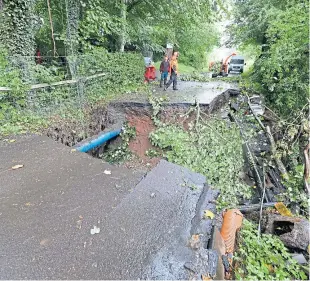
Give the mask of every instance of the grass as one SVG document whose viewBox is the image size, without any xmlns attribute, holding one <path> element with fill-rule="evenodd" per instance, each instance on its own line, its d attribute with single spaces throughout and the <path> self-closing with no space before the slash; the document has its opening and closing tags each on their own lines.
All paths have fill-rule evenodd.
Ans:
<svg viewBox="0 0 310 281">
<path fill-rule="evenodd" d="M 193 67 L 185 65 L 181 63 L 179 63 L 179 73 L 182 74 L 190 74 L 192 73 L 197 70 Z M 160 66 L 160 61 L 154 63 L 156 69 L 159 70 Z"/>
</svg>

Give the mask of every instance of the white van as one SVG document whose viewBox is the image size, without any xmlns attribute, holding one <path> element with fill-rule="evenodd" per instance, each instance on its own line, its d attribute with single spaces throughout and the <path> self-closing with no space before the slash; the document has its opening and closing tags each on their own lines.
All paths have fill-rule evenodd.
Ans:
<svg viewBox="0 0 310 281">
<path fill-rule="evenodd" d="M 246 64 L 244 60 L 244 57 L 235 55 L 237 56 L 232 56 L 230 62 L 228 63 L 229 65 L 228 69 L 228 73 L 232 72 L 243 73 L 244 69 L 244 67 Z"/>
</svg>

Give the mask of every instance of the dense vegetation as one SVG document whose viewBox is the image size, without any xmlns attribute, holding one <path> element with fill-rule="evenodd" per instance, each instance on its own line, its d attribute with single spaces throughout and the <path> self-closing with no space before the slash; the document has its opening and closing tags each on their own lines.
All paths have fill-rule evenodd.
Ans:
<svg viewBox="0 0 310 281">
<path fill-rule="evenodd" d="M 293 201 L 306 206 L 307 197 L 303 190 L 308 184 L 309 179 L 303 172 L 305 160 L 304 153 L 308 143 L 309 129 L 309 37 L 309 1 L 295 0 L 291 1 L 281 0 L 262 1 L 252 0 L 245 1 L 235 0 L 233 7 L 234 24 L 230 27 L 232 42 L 241 48 L 253 50 L 255 57 L 254 64 L 249 72 L 244 77 L 241 83 L 245 92 L 263 94 L 267 104 L 273 111 L 271 125 L 276 144 L 276 157 L 282 159 L 289 173 L 289 178 L 285 183 L 287 187 L 287 194 L 284 200 Z"/>
<path fill-rule="evenodd" d="M 246 94 L 263 94 L 270 109 L 268 119 L 276 143 L 276 153 L 268 156 L 271 163 L 276 157 L 282 160 L 289 175 L 285 180 L 286 191 L 278 200 L 297 203 L 304 211 L 308 207 L 307 202 L 309 198 L 305 192 L 304 148 L 307 144 L 310 130 L 308 119 L 309 81 L 309 25 L 309 2 L 304 0 L 234 0 L 230 1 L 214 0 L 103 0 L 0 0 L 0 87 L 11 88 L 0 91 L 0 136 L 34 129 L 46 125 L 54 118 L 63 122 L 70 118 L 84 126 L 89 108 L 122 94 L 146 89 L 142 86 L 144 66 L 143 56 L 154 55 L 154 59 L 161 58 L 167 43 L 173 43 L 176 50 L 180 51 L 180 62 L 191 69 L 201 70 L 206 64 L 207 53 L 220 41 L 213 23 L 222 16 L 221 11 L 230 15 L 234 22 L 230 27 L 232 43 L 240 49 L 253 51 L 254 63 L 249 72 L 238 78 L 225 78 L 226 81 L 238 81 Z M 150 136 L 151 141 L 168 160 L 206 175 L 208 181 L 222 192 L 217 207 L 234 206 L 251 197 L 253 189 L 240 180 L 244 166 L 242 154 L 242 140 L 238 127 L 218 118 L 202 116 L 197 105 L 194 120 L 189 129 L 175 125 L 162 123 L 156 118 L 162 101 L 153 97 L 154 122 L 157 128 Z M 289 256 L 282 243 L 274 237 L 263 235 L 258 239 L 253 224 L 246 222 L 241 233 L 236 279 L 273 279 L 304 278 L 303 274 Z M 134 136 L 134 131 L 127 127 L 127 133 L 122 135 L 124 143 L 119 147 L 110 149 L 103 159 L 114 162 L 129 158 L 128 139 Z M 209 82 L 210 78 L 196 72 L 181 79 Z M 49 87 L 33 90 L 31 85 L 48 82 Z M 76 81 L 70 84 L 49 85 L 63 80 Z M 224 7 L 229 1 L 232 5 L 231 13 Z M 158 155 L 158 151 L 148 151 L 149 155 L 154 154 Z M 35 57 L 38 49 L 42 58 Z"/>
<path fill-rule="evenodd" d="M 197 64 L 205 57 L 206 53 L 218 39 L 212 24 L 214 7 L 218 6 L 212 1 L 195 0 L 171 1 L 160 0 L 156 1 L 132 0 L 105 1 L 91 0 L 78 1 L 68 0 L 47 1 L 43 0 L 8 0 L 3 2 L 0 18 L 0 39 L 6 46 L 12 54 L 26 55 L 33 56 L 37 47 L 42 54 L 52 56 L 65 56 L 80 53 L 100 46 L 110 51 L 141 51 L 145 53 L 152 51 L 162 54 L 167 43 L 173 43 L 181 52 L 187 63 Z"/>
<path fill-rule="evenodd" d="M 278 237 L 268 234 L 264 234 L 260 237 L 257 236 L 257 226 L 247 220 L 244 220 L 242 229 L 240 232 L 240 240 L 238 252 L 234 258 L 235 262 L 235 280 L 289 280 L 294 278 L 296 280 L 307 280 L 307 276 L 302 270 L 299 264 L 292 257 Z"/>
<path fill-rule="evenodd" d="M 89 0 L 78 1 L 70 0 L 5 0 L 0 2 L 0 87 L 10 87 L 11 91 L 0 91 L 0 134 L 16 132 L 38 125 L 44 125 L 47 117 L 57 114 L 57 111 L 66 112 L 81 112 L 88 105 L 103 100 L 107 100 L 109 96 L 136 90 L 143 84 L 143 56 L 148 56 L 153 53 L 154 58 L 161 58 L 167 43 L 172 43 L 181 53 L 181 62 L 201 69 L 206 63 L 206 54 L 219 39 L 212 23 L 217 7 L 216 1 L 191 0 L 177 1 L 111 0 L 107 1 Z M 77 79 L 78 83 L 30 91 L 31 84 L 50 83 L 70 79 Z M 105 76 L 88 80 L 89 76 L 105 72 Z"/>
<path fill-rule="evenodd" d="M 240 174 L 243 170 L 244 164 L 242 153 L 242 141 L 239 130 L 236 125 L 228 126 L 226 122 L 218 118 L 205 119 L 200 116 L 198 110 L 197 115 L 197 121 L 191 124 L 189 130 L 185 130 L 181 125 L 159 124 L 156 130 L 151 133 L 150 137 L 152 144 L 164 150 L 164 156 L 171 162 L 181 165 L 206 176 L 209 184 L 221 191 L 218 201 L 218 208 L 237 206 L 239 201 L 251 198 L 252 193 L 251 188 L 240 180 Z"/>
<path fill-rule="evenodd" d="M 260 1 L 253 0 L 245 1 L 236 0 L 234 3 L 234 13 L 235 23 L 231 28 L 234 43 L 245 46 L 250 45 L 258 47 L 252 49 L 259 50 L 256 54 L 256 59 L 251 72 L 250 86 L 253 90 L 264 94 L 268 101 L 276 111 L 283 116 L 288 117 L 294 112 L 302 110 L 309 97 L 309 25 L 309 2 L 301 0 L 282 0 Z"/>
</svg>

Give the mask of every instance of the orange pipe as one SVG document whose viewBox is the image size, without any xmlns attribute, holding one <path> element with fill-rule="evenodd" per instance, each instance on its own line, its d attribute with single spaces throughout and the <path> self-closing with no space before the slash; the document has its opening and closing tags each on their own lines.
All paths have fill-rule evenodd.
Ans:
<svg viewBox="0 0 310 281">
<path fill-rule="evenodd" d="M 223 222 L 221 230 L 221 234 L 225 243 L 226 251 L 226 253 L 233 253 L 234 251 L 236 235 L 237 230 L 241 227 L 243 218 L 243 216 L 239 210 L 237 209 L 233 209 L 226 211 L 223 216 Z"/>
</svg>

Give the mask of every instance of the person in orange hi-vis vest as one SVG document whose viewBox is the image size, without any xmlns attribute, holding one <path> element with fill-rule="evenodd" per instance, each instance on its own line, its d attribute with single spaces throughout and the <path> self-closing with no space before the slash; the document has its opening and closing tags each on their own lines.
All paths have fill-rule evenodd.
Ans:
<svg viewBox="0 0 310 281">
<path fill-rule="evenodd" d="M 177 85 L 178 67 L 178 52 L 174 52 L 173 56 L 171 57 L 170 64 L 170 79 L 164 88 L 164 91 L 168 90 L 167 89 L 172 83 L 173 85 L 173 90 L 179 90 L 177 89 Z"/>
</svg>

